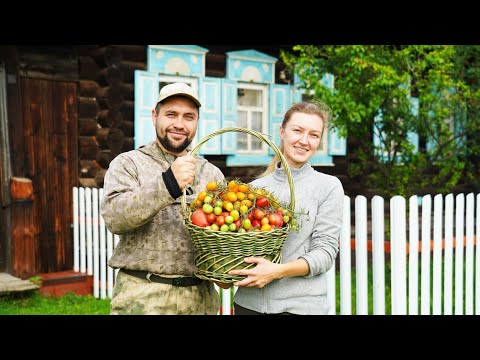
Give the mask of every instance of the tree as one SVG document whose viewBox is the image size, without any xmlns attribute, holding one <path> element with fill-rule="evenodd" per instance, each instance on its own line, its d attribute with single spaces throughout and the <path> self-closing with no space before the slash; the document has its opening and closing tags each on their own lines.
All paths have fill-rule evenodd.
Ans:
<svg viewBox="0 0 480 360">
<path fill-rule="evenodd" d="M 300 81 L 299 87 L 328 103 L 334 112 L 332 125 L 354 145 L 354 155 L 349 162 L 348 173 L 351 178 L 360 178 L 384 196 L 421 194 L 430 191 L 441 193 L 450 192 L 461 179 L 476 182 L 475 166 L 468 162 L 477 161 L 480 151 L 479 141 L 480 121 L 479 113 L 480 87 L 480 46 L 434 46 L 420 45 L 402 46 L 380 45 L 344 45 L 330 46 L 296 45 L 289 51 L 281 51 L 281 57 L 289 69 L 297 75 Z M 335 82 L 333 90 L 323 85 L 321 80 L 326 72 L 334 76 Z"/>
</svg>

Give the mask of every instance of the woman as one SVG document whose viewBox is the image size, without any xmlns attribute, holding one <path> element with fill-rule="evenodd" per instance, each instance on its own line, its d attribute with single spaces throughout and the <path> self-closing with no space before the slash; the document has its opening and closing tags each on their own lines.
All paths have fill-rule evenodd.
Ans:
<svg viewBox="0 0 480 360">
<path fill-rule="evenodd" d="M 299 231 L 290 231 L 282 250 L 282 264 L 276 264 L 260 257 L 248 257 L 244 261 L 257 264 L 253 269 L 233 270 L 228 274 L 247 275 L 244 279 L 233 284 L 239 287 L 234 297 L 235 315 L 260 314 L 327 314 L 332 304 L 328 303 L 326 273 L 332 266 L 338 253 L 340 229 L 342 225 L 344 193 L 343 187 L 338 178 L 319 172 L 312 168 L 308 161 L 319 147 L 325 127 L 331 116 L 331 110 L 323 103 L 300 102 L 294 105 L 286 112 L 280 131 L 281 143 L 279 147 L 289 165 L 294 182 L 296 210 L 300 226 Z M 276 156 L 261 177 L 250 183 L 256 187 L 269 189 L 281 202 L 288 203 L 290 199 L 286 174 L 279 160 Z"/>
</svg>

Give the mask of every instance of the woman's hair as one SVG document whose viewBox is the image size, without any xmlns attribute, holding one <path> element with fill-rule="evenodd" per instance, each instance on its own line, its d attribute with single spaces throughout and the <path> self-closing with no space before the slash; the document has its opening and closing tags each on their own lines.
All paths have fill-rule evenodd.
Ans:
<svg viewBox="0 0 480 360">
<path fill-rule="evenodd" d="M 331 120 L 332 116 L 332 111 L 329 106 L 320 100 L 312 100 L 308 102 L 306 101 L 297 103 L 293 105 L 289 108 L 285 114 L 281 127 L 284 129 L 290 120 L 291 116 L 295 113 L 301 113 L 314 115 L 318 115 L 323 121 L 322 136 L 325 128 Z M 274 155 L 273 159 L 264 172 L 257 177 L 262 177 L 267 175 L 271 173 L 275 170 L 276 165 L 280 159 L 277 155 Z M 281 141 L 279 146 L 279 150 L 283 153 L 283 141 Z"/>
</svg>

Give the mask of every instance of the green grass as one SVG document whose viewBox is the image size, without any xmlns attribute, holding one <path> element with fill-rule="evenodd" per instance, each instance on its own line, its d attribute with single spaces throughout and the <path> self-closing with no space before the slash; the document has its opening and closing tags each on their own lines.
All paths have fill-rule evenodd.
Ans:
<svg viewBox="0 0 480 360">
<path fill-rule="evenodd" d="M 110 299 L 95 299 L 92 295 L 82 296 L 68 293 L 61 297 L 47 296 L 42 296 L 36 291 L 27 293 L 15 294 L 0 296 L 0 315 L 108 315 L 110 310 Z"/>
</svg>

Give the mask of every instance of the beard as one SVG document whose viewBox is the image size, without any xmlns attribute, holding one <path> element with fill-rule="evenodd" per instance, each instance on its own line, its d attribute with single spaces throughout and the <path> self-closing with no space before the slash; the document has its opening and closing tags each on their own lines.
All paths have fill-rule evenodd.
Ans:
<svg viewBox="0 0 480 360">
<path fill-rule="evenodd" d="M 173 144 L 168 137 L 168 133 L 166 133 L 163 137 L 158 134 L 157 133 L 157 138 L 160 142 L 163 147 L 168 151 L 174 153 L 180 153 L 184 151 L 190 144 L 192 140 L 187 137 L 184 141 L 177 145 Z"/>
</svg>

